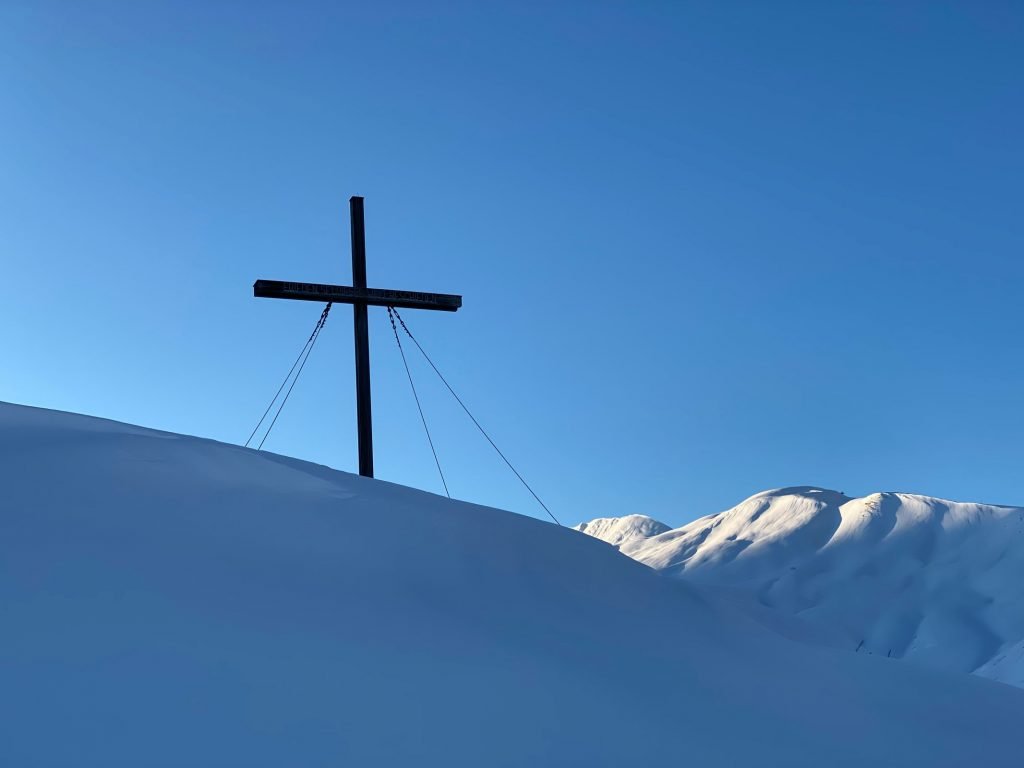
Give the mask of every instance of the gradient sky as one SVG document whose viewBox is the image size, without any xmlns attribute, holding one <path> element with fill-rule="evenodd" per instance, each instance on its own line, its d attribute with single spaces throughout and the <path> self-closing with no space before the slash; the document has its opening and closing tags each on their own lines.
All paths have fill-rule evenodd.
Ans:
<svg viewBox="0 0 1024 768">
<path fill-rule="evenodd" d="M 320 305 L 251 298 L 254 278 L 349 282 L 348 197 L 365 195 L 370 285 L 465 294 L 458 314 L 405 311 L 410 326 L 497 441 L 563 522 L 642 511 L 675 524 L 722 509 L 763 488 L 813 483 L 854 494 L 898 490 L 995 503 L 1024 503 L 1024 215 L 1024 6 L 1017 2 L 543 3 L 48 2 L 5 0 L 0 5 L 0 191 L 2 399 L 101 416 L 238 443 L 244 441 L 319 316 Z M 351 309 L 338 305 L 266 448 L 354 472 L 356 458 Z M 441 488 L 383 309 L 370 310 L 377 476 L 439 492 Z M 544 516 L 417 358 L 410 357 L 454 497 Z"/>
</svg>

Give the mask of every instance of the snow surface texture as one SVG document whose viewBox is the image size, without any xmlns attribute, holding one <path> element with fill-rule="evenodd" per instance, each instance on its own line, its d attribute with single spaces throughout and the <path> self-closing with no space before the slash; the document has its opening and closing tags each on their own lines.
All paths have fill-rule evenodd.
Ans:
<svg viewBox="0 0 1024 768">
<path fill-rule="evenodd" d="M 61 413 L 0 404 L 0 463 L 4 492 L 0 521 L 0 723 L 0 766 L 633 766 L 678 764 L 709 766 L 1002 766 L 1019 765 L 1024 692 L 989 681 L 796 642 L 766 630 L 713 591 L 666 578 L 589 536 L 541 522 L 253 450 Z"/>
<path fill-rule="evenodd" d="M 753 496 L 727 511 L 708 516 L 674 530 L 641 515 L 585 523 L 577 528 L 619 546 L 621 551 L 654 568 L 689 580 L 740 588 L 755 596 L 759 603 L 790 613 L 831 632 L 835 643 L 865 653 L 906 658 L 943 669 L 970 672 L 1024 687 L 1024 508 L 955 502 L 902 493 L 878 493 L 859 499 L 819 488 L 799 487 L 769 491 Z"/>
</svg>

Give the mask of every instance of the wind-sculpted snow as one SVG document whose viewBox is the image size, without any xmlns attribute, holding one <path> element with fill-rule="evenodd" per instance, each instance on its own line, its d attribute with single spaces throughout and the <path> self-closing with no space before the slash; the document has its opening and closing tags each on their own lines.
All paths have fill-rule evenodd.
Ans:
<svg viewBox="0 0 1024 768">
<path fill-rule="evenodd" d="M 859 499 L 819 488 L 803 487 L 763 492 L 722 513 L 702 518 L 678 529 L 622 542 L 621 551 L 652 567 L 689 580 L 731 586 L 749 591 L 762 604 L 783 610 L 836 632 L 844 646 L 865 653 L 908 658 L 948 670 L 969 671 L 1020 685 L 1024 679 L 1024 510 L 1019 508 L 955 502 L 908 494 L 878 493 Z"/>
<path fill-rule="evenodd" d="M 542 522 L 251 450 L 88 418 L 14 406 L 0 406 L 0 470 L 4 491 L 0 520 L 0 723 L 0 765 L 9 766 L 584 766 L 700 765 L 705 766 L 1005 766 L 1018 765 L 1024 692 L 991 682 L 785 640 L 714 590 L 665 578 L 590 537 Z"/>
</svg>

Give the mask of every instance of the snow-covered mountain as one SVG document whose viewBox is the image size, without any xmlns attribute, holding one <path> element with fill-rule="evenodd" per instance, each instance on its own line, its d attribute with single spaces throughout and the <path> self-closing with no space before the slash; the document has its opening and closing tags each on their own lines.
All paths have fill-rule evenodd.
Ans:
<svg viewBox="0 0 1024 768">
<path fill-rule="evenodd" d="M 625 547 L 629 548 L 634 544 L 670 530 L 670 526 L 643 515 L 634 514 L 622 517 L 612 518 L 598 518 L 586 523 L 578 524 L 575 529 L 607 542 L 621 549 Z"/>
<path fill-rule="evenodd" d="M 408 766 L 660 765 L 681 762 L 704 766 L 916 766 L 1018 766 L 1024 691 L 977 678 L 922 669 L 872 656 L 793 642 L 763 628 L 714 590 L 669 579 L 570 529 L 266 453 L 74 415 L 0 404 L 0 617 L 0 766 Z"/>
<path fill-rule="evenodd" d="M 903 493 L 877 493 L 858 499 L 820 488 L 796 487 L 758 493 L 728 510 L 673 529 L 641 515 L 595 521 L 577 527 L 620 548 L 622 552 L 656 569 L 695 582 L 723 585 L 749 592 L 759 603 L 796 615 L 833 633 L 839 644 L 863 653 L 909 658 L 942 669 L 970 672 L 1024 686 L 1024 508 L 955 502 Z"/>
</svg>

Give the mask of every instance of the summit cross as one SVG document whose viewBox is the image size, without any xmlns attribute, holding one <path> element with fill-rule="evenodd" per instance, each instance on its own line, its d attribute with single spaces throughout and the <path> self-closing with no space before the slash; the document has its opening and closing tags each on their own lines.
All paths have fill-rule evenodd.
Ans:
<svg viewBox="0 0 1024 768">
<path fill-rule="evenodd" d="M 454 312 L 462 306 L 462 297 L 457 295 L 371 288 L 367 288 L 363 197 L 353 196 L 350 200 L 352 261 L 352 286 L 266 280 L 257 280 L 252 288 L 255 297 L 353 304 L 359 475 L 373 478 L 372 424 L 368 322 L 367 306 L 376 306 L 434 310 Z"/>
</svg>

